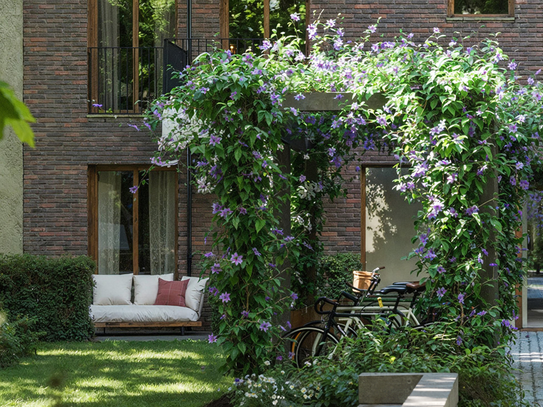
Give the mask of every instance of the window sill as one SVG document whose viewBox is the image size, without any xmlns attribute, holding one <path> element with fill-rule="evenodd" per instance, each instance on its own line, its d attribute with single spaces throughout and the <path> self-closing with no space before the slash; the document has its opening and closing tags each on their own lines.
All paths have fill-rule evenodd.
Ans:
<svg viewBox="0 0 543 407">
<path fill-rule="evenodd" d="M 462 21 L 466 22 L 477 21 L 489 21 L 514 22 L 516 17 L 507 16 L 503 16 L 479 15 L 468 15 L 464 16 L 456 15 L 451 17 L 446 17 L 446 22 Z"/>
<path fill-rule="evenodd" d="M 112 113 L 98 113 L 94 114 L 87 114 L 87 118 L 89 119 L 93 119 L 93 118 L 97 119 L 112 118 L 116 119 L 121 118 L 144 118 L 144 114 L 130 114 L 120 113 L 116 114 Z"/>
</svg>

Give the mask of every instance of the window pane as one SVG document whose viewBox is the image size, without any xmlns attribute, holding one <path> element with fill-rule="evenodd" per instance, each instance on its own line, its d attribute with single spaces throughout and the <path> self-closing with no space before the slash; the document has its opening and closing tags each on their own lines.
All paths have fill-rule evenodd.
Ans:
<svg viewBox="0 0 543 407">
<path fill-rule="evenodd" d="M 508 14 L 508 0 L 449 0 L 454 2 L 454 14 Z"/>
<path fill-rule="evenodd" d="M 98 176 L 98 274 L 117 274 L 132 273 L 133 269 L 132 254 L 132 217 L 133 197 L 129 190 L 133 183 L 133 172 L 99 171 Z"/>
<path fill-rule="evenodd" d="M 176 240 L 176 223 L 175 225 L 176 213 L 177 173 L 172 171 L 152 171 L 149 175 L 149 188 L 148 207 L 147 212 L 149 221 L 148 238 L 148 252 L 150 268 L 150 274 L 159 274 L 175 272 L 176 264 L 175 252 Z M 140 220 L 145 216 L 144 212 L 140 211 Z"/>
</svg>

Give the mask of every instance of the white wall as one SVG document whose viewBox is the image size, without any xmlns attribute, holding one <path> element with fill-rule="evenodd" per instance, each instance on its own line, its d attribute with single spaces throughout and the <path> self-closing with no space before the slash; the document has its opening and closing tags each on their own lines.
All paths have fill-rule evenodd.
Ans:
<svg viewBox="0 0 543 407">
<path fill-rule="evenodd" d="M 394 188 L 394 181 L 397 177 L 395 168 L 366 168 L 366 268 L 369 272 L 376 267 L 383 266 L 387 267 L 381 273 L 382 278 L 381 287 L 396 281 L 412 281 L 420 278 L 410 272 L 415 269 L 416 259 L 402 260 L 414 247 L 411 242 L 411 238 L 415 235 L 414 218 L 421 205 L 409 205 L 401 195 Z"/>
</svg>

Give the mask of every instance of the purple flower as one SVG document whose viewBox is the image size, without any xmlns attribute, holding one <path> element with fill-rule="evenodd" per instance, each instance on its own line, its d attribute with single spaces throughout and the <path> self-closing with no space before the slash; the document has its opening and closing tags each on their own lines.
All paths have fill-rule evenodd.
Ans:
<svg viewBox="0 0 543 407">
<path fill-rule="evenodd" d="M 487 311 L 483 311 L 485 310 L 482 311 L 476 314 L 479 316 L 483 316 L 487 314 Z"/>
<path fill-rule="evenodd" d="M 242 317 L 247 318 L 249 316 L 249 312 L 245 310 L 241 312 Z"/>
<path fill-rule="evenodd" d="M 375 33 L 377 29 L 375 25 L 370 25 L 368 28 L 368 29 L 371 33 Z"/>
<path fill-rule="evenodd" d="M 260 326 L 259 329 L 265 332 L 267 332 L 267 330 L 271 327 L 271 323 L 267 322 L 263 322 Z"/>
<path fill-rule="evenodd" d="M 101 104 L 95 103 L 91 105 L 94 107 L 100 108 L 104 105 Z"/>
<path fill-rule="evenodd" d="M 387 124 L 386 118 L 383 116 L 377 118 L 377 123 L 382 126 L 386 126 Z"/>
<path fill-rule="evenodd" d="M 454 257 L 449 258 L 449 261 L 452 263 L 456 262 L 457 258 L 456 260 L 456 257 L 452 256 Z"/>
<path fill-rule="evenodd" d="M 217 341 L 217 336 L 216 336 L 212 334 L 211 333 L 208 337 L 208 341 L 209 343 L 213 343 Z"/>
<path fill-rule="evenodd" d="M 256 249 L 258 248 L 254 248 L 252 249 L 255 255 L 257 256 L 261 256 L 261 253 Z"/>
<path fill-rule="evenodd" d="M 515 70 L 517 67 L 517 63 L 513 62 L 511 62 L 510 64 L 509 62 L 508 68 L 511 70 Z"/>
<path fill-rule="evenodd" d="M 461 336 L 458 336 L 456 342 L 457 345 L 460 346 L 462 345 L 463 341 Z"/>
<path fill-rule="evenodd" d="M 481 250 L 484 255 L 487 256 L 488 256 L 488 251 L 487 250 L 483 248 L 482 250 Z"/>
<path fill-rule="evenodd" d="M 236 265 L 240 265 L 243 261 L 243 259 L 242 255 L 238 255 L 236 251 L 231 257 L 230 261 L 234 264 Z"/>
<path fill-rule="evenodd" d="M 221 137 L 215 135 L 211 135 L 209 144 L 215 146 L 221 142 Z"/>
<path fill-rule="evenodd" d="M 473 216 L 473 214 L 477 213 L 479 209 L 477 209 L 479 208 L 475 205 L 471 207 L 466 209 L 465 213 L 469 216 Z"/>
<path fill-rule="evenodd" d="M 221 299 L 223 303 L 229 302 L 230 300 L 230 294 L 226 292 L 222 294 L 219 297 L 220 301 Z"/>
<path fill-rule="evenodd" d="M 513 176 L 511 176 L 510 179 L 510 184 L 513 186 L 517 185 L 516 184 L 516 178 Z"/>
<path fill-rule="evenodd" d="M 427 253 L 424 257 L 426 259 L 432 260 L 438 256 L 434 253 L 433 249 L 429 249 Z"/>
<path fill-rule="evenodd" d="M 292 293 L 290 296 L 293 300 L 297 300 L 298 299 L 298 295 L 296 293 Z"/>
<path fill-rule="evenodd" d="M 437 267 L 437 272 L 441 274 L 445 273 L 446 271 L 446 269 L 444 267 L 440 266 Z"/>
<path fill-rule="evenodd" d="M 458 175 L 457 173 L 452 173 L 454 174 L 449 174 L 447 178 L 447 183 L 451 184 L 455 182 Z"/>
<path fill-rule="evenodd" d="M 204 257 L 209 258 L 214 256 L 213 252 L 207 252 L 209 253 L 205 253 L 204 256 Z"/>
<path fill-rule="evenodd" d="M 451 207 L 449 210 L 451 216 L 455 218 L 459 217 L 458 216 L 458 215 L 457 211 L 453 208 Z"/>
<path fill-rule="evenodd" d="M 247 210 L 245 208 L 241 207 L 239 208 L 239 212 L 242 216 L 243 215 L 247 214 Z"/>
<path fill-rule="evenodd" d="M 290 17 L 293 21 L 297 22 L 300 21 L 300 15 L 299 17 L 298 13 L 294 13 L 290 15 Z"/>
<path fill-rule="evenodd" d="M 489 266 L 493 267 L 497 267 L 499 265 L 496 263 L 490 263 Z"/>
<path fill-rule="evenodd" d="M 518 129 L 516 124 L 513 123 L 508 126 L 510 134 L 511 133 L 516 133 Z"/>
<path fill-rule="evenodd" d="M 317 31 L 317 27 L 313 24 L 311 24 L 307 26 L 308 39 L 311 40 L 315 39 Z"/>
<path fill-rule="evenodd" d="M 300 94 L 295 95 L 294 98 L 294 99 L 299 101 L 300 100 L 305 99 L 305 96 L 304 95 L 300 93 Z"/>
<path fill-rule="evenodd" d="M 520 183 L 520 187 L 525 190 L 528 190 L 529 186 L 529 182 L 526 180 L 521 180 Z"/>
<path fill-rule="evenodd" d="M 458 300 L 460 304 L 464 304 L 464 300 L 465 296 L 464 294 L 459 294 L 458 296 Z"/>
<path fill-rule="evenodd" d="M 268 40 L 264 40 L 261 46 L 260 47 L 261 50 L 268 50 L 272 48 L 272 44 Z"/>
<path fill-rule="evenodd" d="M 132 194 L 135 194 L 137 191 L 139 187 L 137 186 L 132 186 L 134 187 L 130 187 L 129 189 Z"/>
<path fill-rule="evenodd" d="M 283 357 L 280 355 L 276 357 L 276 360 L 281 361 L 282 361 Z"/>
<path fill-rule="evenodd" d="M 220 264 L 218 263 L 214 263 L 214 264 L 211 268 L 211 272 L 215 274 L 219 274 L 219 273 L 221 270 Z"/>
<path fill-rule="evenodd" d="M 440 33 L 440 29 L 438 27 L 434 27 L 433 30 L 433 32 L 437 34 L 438 33 Z"/>
<path fill-rule="evenodd" d="M 439 298 L 441 299 L 443 297 L 447 290 L 443 287 L 440 287 L 442 288 L 438 289 L 436 293 Z"/>
</svg>

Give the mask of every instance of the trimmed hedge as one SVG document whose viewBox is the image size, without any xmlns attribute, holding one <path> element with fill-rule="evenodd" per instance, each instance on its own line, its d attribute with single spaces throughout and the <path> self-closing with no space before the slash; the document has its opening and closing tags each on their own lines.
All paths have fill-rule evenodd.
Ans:
<svg viewBox="0 0 543 407">
<path fill-rule="evenodd" d="M 0 255 L 0 307 L 6 311 L 9 321 L 15 321 L 25 316 L 36 320 L 33 330 L 46 332 L 42 340 L 49 341 L 81 341 L 89 339 L 94 333 L 94 329 L 89 313 L 89 308 L 92 302 L 93 275 L 96 265 L 90 258 L 83 256 L 71 258 L 67 257 L 55 258 L 48 258 L 44 256 L 20 255 Z"/>
</svg>

